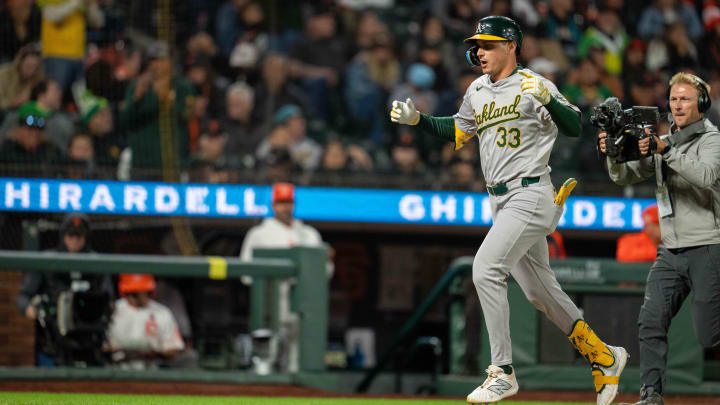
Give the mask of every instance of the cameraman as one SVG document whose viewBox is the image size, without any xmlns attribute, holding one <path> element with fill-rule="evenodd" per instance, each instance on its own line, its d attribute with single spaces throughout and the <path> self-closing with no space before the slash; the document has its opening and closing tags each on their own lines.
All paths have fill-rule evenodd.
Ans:
<svg viewBox="0 0 720 405">
<path fill-rule="evenodd" d="M 37 321 L 35 329 L 36 365 L 51 367 L 61 363 L 63 359 L 57 358 L 61 350 L 58 345 L 60 337 L 55 320 L 49 314 L 54 314 L 60 294 L 67 291 L 80 292 L 91 291 L 107 293 L 110 300 L 113 296 L 112 279 L 108 276 L 82 274 L 78 272 L 55 273 L 30 272 L 25 274 L 21 289 L 16 299 L 16 305 L 19 311 L 28 318 Z M 89 248 L 88 238 L 90 233 L 90 220 L 86 215 L 78 213 L 70 213 L 65 216 L 60 226 L 60 241 L 58 246 L 51 251 L 73 253 L 88 253 L 93 251 Z"/>
<path fill-rule="evenodd" d="M 607 160 L 610 178 L 618 185 L 633 184 L 655 175 L 657 184 L 656 196 L 658 204 L 663 246 L 658 246 L 657 258 L 651 268 L 647 281 L 644 301 L 639 316 L 640 365 L 642 377 L 641 398 L 635 405 L 663 405 L 662 397 L 668 348 L 667 335 L 672 317 L 677 313 L 686 297 L 693 291 L 692 309 L 696 335 L 704 348 L 720 348 L 720 256 L 720 219 L 715 216 L 720 209 L 720 132 L 702 115 L 710 108 L 709 85 L 697 77 L 687 73 L 677 73 L 670 79 L 669 104 L 672 116 L 671 133 L 661 137 L 651 134 L 658 147 L 652 154 L 649 137 L 639 140 L 637 144 L 642 155 L 650 155 L 639 160 L 620 163 L 608 156 Z M 598 135 L 600 151 L 606 153 L 605 141 L 607 134 L 603 132 Z"/>
</svg>

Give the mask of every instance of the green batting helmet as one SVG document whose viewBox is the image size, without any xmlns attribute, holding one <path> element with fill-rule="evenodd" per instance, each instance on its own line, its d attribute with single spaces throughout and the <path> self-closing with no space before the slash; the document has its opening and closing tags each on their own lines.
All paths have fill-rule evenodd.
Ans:
<svg viewBox="0 0 720 405">
<path fill-rule="evenodd" d="M 465 42 L 477 40 L 496 41 L 514 41 L 517 45 L 516 51 L 518 54 L 522 45 L 523 35 L 520 26 L 513 19 L 503 16 L 488 16 L 483 18 L 478 22 L 475 34 L 470 37 L 465 39 Z"/>
</svg>

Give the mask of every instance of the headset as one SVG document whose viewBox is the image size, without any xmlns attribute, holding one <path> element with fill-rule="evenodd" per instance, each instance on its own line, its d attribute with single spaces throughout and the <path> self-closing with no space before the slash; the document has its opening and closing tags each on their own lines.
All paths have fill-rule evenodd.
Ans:
<svg viewBox="0 0 720 405">
<path fill-rule="evenodd" d="M 686 73 L 690 78 L 699 93 L 697 102 L 699 113 L 705 113 L 710 109 L 711 105 L 711 101 L 708 90 L 709 86 L 705 81 L 698 77 L 692 74 Z M 666 97 L 668 101 L 670 96 L 670 91 L 672 86 L 669 85 L 667 91 Z"/>
</svg>

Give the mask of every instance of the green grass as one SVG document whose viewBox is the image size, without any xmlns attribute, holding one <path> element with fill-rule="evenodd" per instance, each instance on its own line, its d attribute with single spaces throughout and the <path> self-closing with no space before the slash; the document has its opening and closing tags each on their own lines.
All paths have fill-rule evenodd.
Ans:
<svg viewBox="0 0 720 405">
<path fill-rule="evenodd" d="M 364 398 L 321 398 L 241 397 L 213 397 L 191 396 L 151 395 L 88 394 L 52 393 L 6 393 L 0 392 L 0 405 L 272 405 L 433 405 L 461 405 L 466 403 L 462 400 L 434 399 L 386 399 Z M 557 402 L 511 402 L 503 401 L 501 405 L 541 405 L 560 404 Z M 561 403 L 565 405 L 589 405 L 589 403 Z"/>
</svg>

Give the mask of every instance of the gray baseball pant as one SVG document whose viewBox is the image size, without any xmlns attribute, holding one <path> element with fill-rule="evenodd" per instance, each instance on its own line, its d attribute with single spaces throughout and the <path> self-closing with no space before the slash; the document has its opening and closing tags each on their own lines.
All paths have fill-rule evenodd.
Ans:
<svg viewBox="0 0 720 405">
<path fill-rule="evenodd" d="M 546 315 L 564 333 L 569 334 L 575 321 L 581 318 L 580 311 L 561 288 L 550 266 L 546 236 L 553 231 L 563 209 L 554 204 L 554 190 L 549 177 L 545 174 L 538 183 L 523 187 L 519 178 L 508 183 L 508 192 L 498 196 L 490 196 L 493 224 L 476 254 L 473 264 L 473 280 L 482 308 L 491 348 L 491 363 L 497 366 L 512 364 L 512 352 L 509 323 L 509 306 L 507 298 L 507 278 L 511 274 L 532 304 Z"/>
</svg>

